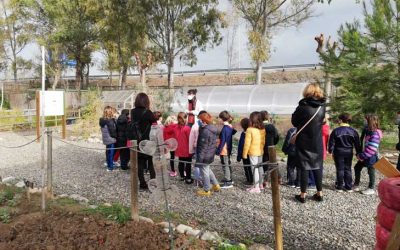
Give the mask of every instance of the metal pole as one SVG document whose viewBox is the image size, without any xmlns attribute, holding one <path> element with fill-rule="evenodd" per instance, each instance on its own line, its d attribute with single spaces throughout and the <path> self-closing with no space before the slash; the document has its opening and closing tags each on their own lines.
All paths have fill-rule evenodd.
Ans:
<svg viewBox="0 0 400 250">
<path fill-rule="evenodd" d="M 132 147 L 130 150 L 130 158 L 131 178 L 131 216 L 132 220 L 137 221 L 139 221 L 138 197 L 138 154 L 137 152 L 138 148 L 138 144 L 136 140 L 131 140 L 131 143 Z"/>
<path fill-rule="evenodd" d="M 282 233 L 281 212 L 280 194 L 279 187 L 279 176 L 278 169 L 275 169 L 271 174 L 272 193 L 273 209 L 274 224 L 275 244 L 275 250 L 283 250 L 283 237 Z M 268 148 L 269 156 L 269 160 L 272 166 L 277 166 L 276 151 L 275 146 L 269 146 Z"/>
<path fill-rule="evenodd" d="M 53 192 L 52 183 L 53 185 L 52 172 L 52 131 L 53 130 L 49 129 L 47 131 L 47 190 L 50 196 L 52 197 Z"/>
<path fill-rule="evenodd" d="M 40 105 L 41 112 L 40 116 L 41 120 L 42 133 L 40 134 L 42 135 L 41 140 L 41 160 L 42 180 L 42 201 L 41 205 L 42 211 L 45 211 L 46 207 L 45 186 L 45 156 L 44 143 L 45 123 L 44 109 L 45 103 L 44 99 L 45 83 L 45 47 L 43 46 L 41 47 L 42 51 L 42 89 L 40 97 L 41 101 L 40 99 L 41 107 Z"/>
</svg>

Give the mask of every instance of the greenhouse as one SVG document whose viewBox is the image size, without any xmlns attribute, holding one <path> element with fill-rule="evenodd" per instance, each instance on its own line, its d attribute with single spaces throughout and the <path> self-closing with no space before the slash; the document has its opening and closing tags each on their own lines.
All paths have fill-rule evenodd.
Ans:
<svg viewBox="0 0 400 250">
<path fill-rule="evenodd" d="M 286 84 L 254 85 L 219 86 L 209 87 L 198 87 L 197 98 L 203 104 L 203 108 L 209 112 L 214 113 L 218 113 L 223 110 L 227 110 L 233 114 L 247 114 L 257 110 L 266 110 L 273 114 L 284 115 L 292 114 L 298 104 L 298 102 L 302 97 L 303 90 L 307 83 L 284 83 Z M 173 111 L 177 112 L 187 110 L 187 102 L 186 95 L 187 91 L 191 87 L 185 87 L 175 92 L 174 100 L 172 106 Z"/>
</svg>

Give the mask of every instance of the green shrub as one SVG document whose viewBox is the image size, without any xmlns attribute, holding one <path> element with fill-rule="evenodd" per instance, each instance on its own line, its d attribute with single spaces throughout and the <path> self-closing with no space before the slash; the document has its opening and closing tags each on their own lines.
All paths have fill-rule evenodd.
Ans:
<svg viewBox="0 0 400 250">
<path fill-rule="evenodd" d="M 98 90 L 90 90 L 82 94 L 83 98 L 87 101 L 82 110 L 82 115 L 81 119 L 77 121 L 77 122 L 74 126 L 74 134 L 87 138 L 92 134 L 100 134 L 100 129 L 98 125 L 99 118 L 103 115 L 103 109 L 104 105 L 101 99 L 101 92 Z"/>
<path fill-rule="evenodd" d="M 4 223 L 9 223 L 11 220 L 11 216 L 9 210 L 6 208 L 0 208 L 0 221 Z"/>
<path fill-rule="evenodd" d="M 96 208 L 92 209 L 86 209 L 85 211 L 89 213 L 99 213 L 103 216 L 110 220 L 116 221 L 117 222 L 121 224 L 125 223 L 131 219 L 131 212 L 129 208 L 124 206 L 120 204 L 113 204 L 110 206 L 100 206 Z"/>
</svg>

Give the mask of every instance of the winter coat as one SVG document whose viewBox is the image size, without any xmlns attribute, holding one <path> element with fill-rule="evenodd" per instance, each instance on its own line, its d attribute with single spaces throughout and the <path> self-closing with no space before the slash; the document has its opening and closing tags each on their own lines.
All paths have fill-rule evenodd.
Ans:
<svg viewBox="0 0 400 250">
<path fill-rule="evenodd" d="M 261 129 L 250 127 L 246 130 L 246 133 L 244 147 L 242 155 L 243 159 L 247 159 L 249 155 L 250 156 L 262 156 L 264 151 L 265 139 L 265 128 Z"/>
<path fill-rule="evenodd" d="M 383 135 L 381 130 L 378 129 L 374 131 L 367 130 L 365 138 L 364 150 L 359 154 L 358 153 L 358 158 L 362 161 L 366 161 L 368 166 L 374 164 L 369 164 L 368 161 L 371 158 L 375 158 L 374 156 L 378 154 L 379 145 Z"/>
<path fill-rule="evenodd" d="M 296 148 L 295 145 L 291 144 L 290 141 L 290 140 L 295 133 L 296 133 L 297 129 L 293 127 L 294 128 L 290 128 L 287 133 L 282 147 L 282 151 L 287 155 L 291 156 L 295 156 L 296 152 Z"/>
<path fill-rule="evenodd" d="M 216 151 L 216 155 L 220 155 L 223 150 L 223 149 L 226 144 L 227 150 L 227 155 L 230 156 L 232 152 L 232 138 L 233 136 L 237 131 L 230 125 L 225 124 L 222 129 L 219 136 L 219 143 L 218 147 Z"/>
<path fill-rule="evenodd" d="M 199 132 L 200 126 L 202 126 L 201 122 L 200 120 L 193 124 L 193 125 L 191 128 L 189 139 L 189 153 L 191 154 L 195 154 L 196 152 L 197 143 Z"/>
<path fill-rule="evenodd" d="M 142 134 L 142 140 L 149 140 L 150 128 L 151 130 L 151 125 L 157 121 L 153 114 L 153 112 L 143 107 L 137 107 L 131 110 L 131 122 L 135 122 L 139 121 L 139 128 Z"/>
<path fill-rule="evenodd" d="M 179 125 L 175 127 L 175 131 L 174 133 L 176 137 L 176 139 L 178 143 L 177 149 L 175 151 L 175 156 L 179 157 L 183 157 L 187 158 L 191 156 L 191 155 L 189 152 L 189 143 L 190 127 L 186 125 Z"/>
<path fill-rule="evenodd" d="M 296 127 L 298 131 L 311 119 L 320 106 L 321 108 L 318 113 L 314 118 L 297 136 L 295 144 L 296 148 L 296 157 L 297 165 L 303 170 L 309 170 L 320 169 L 323 164 L 323 154 L 322 131 L 322 126 L 325 115 L 325 99 L 305 98 L 299 101 L 299 104 L 292 116 L 291 121 L 294 127 Z"/>
<path fill-rule="evenodd" d="M 210 124 L 203 127 L 199 128 L 199 134 L 197 142 L 197 147 L 196 162 L 199 163 L 210 164 L 214 161 L 216 148 L 217 131 L 217 127 L 213 125 Z"/>
<path fill-rule="evenodd" d="M 329 135 L 330 129 L 328 124 L 323 124 L 322 127 L 322 133 L 323 149 L 323 160 L 325 160 L 327 155 L 327 151 L 328 145 Z"/>
<path fill-rule="evenodd" d="M 332 153 L 337 156 L 339 155 L 344 156 L 353 155 L 353 146 L 356 150 L 357 154 L 361 152 L 361 146 L 359 137 L 358 132 L 347 124 L 342 124 L 333 130 L 330 136 L 329 141 L 328 149 L 329 153 Z"/>
<path fill-rule="evenodd" d="M 167 140 L 171 138 L 175 138 L 176 140 L 175 131 L 175 130 L 177 126 L 177 124 L 172 124 L 164 126 L 163 134 L 164 140 Z"/>
<path fill-rule="evenodd" d="M 102 138 L 103 144 L 106 145 L 110 145 L 116 143 L 117 132 L 115 120 L 114 119 L 110 119 L 100 118 L 99 120 L 99 124 L 101 128 Z"/>
<path fill-rule="evenodd" d="M 240 136 L 239 142 L 238 145 L 237 160 L 239 163 L 242 159 L 242 156 L 244 147 L 245 139 L 246 132 L 244 131 L 243 131 Z"/>
<path fill-rule="evenodd" d="M 269 161 L 269 156 L 268 147 L 276 145 L 279 141 L 279 135 L 278 131 L 275 126 L 267 121 L 265 121 L 263 122 L 265 129 L 266 132 L 265 137 L 265 143 L 263 151 L 263 162 L 268 161 Z"/>
<path fill-rule="evenodd" d="M 127 139 L 128 141 L 127 134 L 128 118 L 126 114 L 122 114 L 118 117 L 116 125 L 117 129 L 117 147 L 123 147 L 127 145 Z"/>
</svg>

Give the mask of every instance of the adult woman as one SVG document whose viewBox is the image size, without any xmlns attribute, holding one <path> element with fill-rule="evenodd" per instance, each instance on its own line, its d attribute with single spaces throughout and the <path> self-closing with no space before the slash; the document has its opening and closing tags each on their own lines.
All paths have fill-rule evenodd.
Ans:
<svg viewBox="0 0 400 250">
<path fill-rule="evenodd" d="M 196 121 L 197 123 L 199 113 L 202 109 L 203 111 L 202 103 L 196 98 L 197 90 L 198 89 L 189 89 L 187 93 L 188 95 L 188 109 L 186 112 L 188 116 L 188 120 L 187 123 L 191 128 Z"/>
<path fill-rule="evenodd" d="M 141 140 L 149 140 L 151 124 L 157 121 L 152 111 L 149 110 L 150 106 L 150 101 L 148 96 L 144 93 L 139 93 L 136 97 L 134 104 L 135 108 L 131 110 L 131 123 L 138 123 L 141 136 Z M 154 179 L 156 177 L 154 168 L 152 160 L 152 156 L 146 155 L 147 154 L 138 153 L 138 175 L 141 189 L 148 189 L 148 186 L 145 180 L 144 175 L 144 169 L 148 168 L 150 172 L 150 179 Z"/>
<path fill-rule="evenodd" d="M 299 101 L 299 104 L 292 116 L 292 124 L 298 131 L 295 142 L 296 148 L 296 161 L 301 170 L 301 177 L 300 182 L 301 190 L 301 194 L 295 196 L 296 200 L 305 203 L 305 199 L 308 183 L 309 171 L 313 171 L 317 189 L 317 193 L 312 197 L 318 201 L 322 201 L 322 175 L 320 169 L 323 163 L 323 153 L 322 130 L 322 126 L 325 115 L 325 100 L 324 95 L 318 84 L 312 83 L 307 85 L 303 92 L 303 99 Z"/>
</svg>

